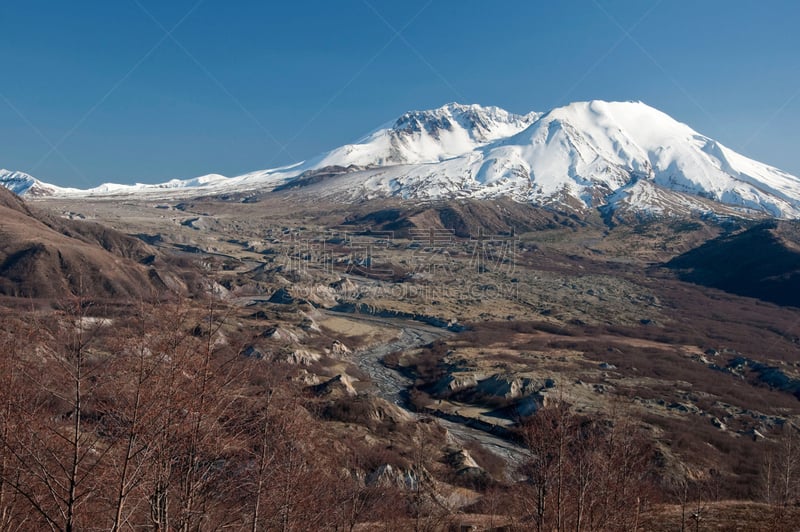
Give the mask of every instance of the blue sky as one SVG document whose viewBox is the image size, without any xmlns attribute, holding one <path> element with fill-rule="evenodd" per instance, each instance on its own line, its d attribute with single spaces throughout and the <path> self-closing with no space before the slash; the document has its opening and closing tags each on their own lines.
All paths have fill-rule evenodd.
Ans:
<svg viewBox="0 0 800 532">
<path fill-rule="evenodd" d="M 156 182 L 211 173 L 234 175 L 298 161 L 356 139 L 407 110 L 437 107 L 451 101 L 499 106 L 515 112 L 542 111 L 580 99 L 642 100 L 744 154 L 800 175 L 799 135 L 800 113 L 800 1 L 705 0 L 698 2 L 663 0 L 508 1 L 378 0 L 306 1 L 139 0 L 83 1 L 28 0 L 0 2 L 0 167 L 26 171 L 50 183 L 84 188 L 106 182 Z"/>
</svg>

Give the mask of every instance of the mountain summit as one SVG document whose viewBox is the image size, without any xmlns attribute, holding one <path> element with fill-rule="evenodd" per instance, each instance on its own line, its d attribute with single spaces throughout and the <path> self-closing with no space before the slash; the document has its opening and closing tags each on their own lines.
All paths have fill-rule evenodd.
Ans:
<svg viewBox="0 0 800 532">
<path fill-rule="evenodd" d="M 157 185 L 107 185 L 84 191 L 56 188 L 37 181 L 38 189 L 30 187 L 22 192 L 57 195 L 180 194 L 206 194 L 293 189 L 315 196 L 351 201 L 390 196 L 419 200 L 508 197 L 520 201 L 574 210 L 599 209 L 609 212 L 628 211 L 656 214 L 684 214 L 692 212 L 735 212 L 780 218 L 800 218 L 800 178 L 741 155 L 642 102 L 576 102 L 544 113 L 514 114 L 499 108 L 452 103 L 433 110 L 408 112 L 356 142 L 335 149 L 309 161 L 287 167 L 250 173 L 232 178 L 215 175 Z M 0 174 L 0 182 L 13 183 Z"/>
<path fill-rule="evenodd" d="M 346 145 L 333 150 L 310 162 L 313 168 L 332 166 L 350 166 L 367 167 L 430 163 L 434 163 L 470 152 L 489 142 L 508 137 L 521 131 L 534 122 L 540 115 L 536 113 L 517 115 L 496 107 L 487 107 L 452 103 L 433 110 L 407 112 L 393 122 L 382 127 L 353 144 Z"/>
<path fill-rule="evenodd" d="M 18 195 L 25 195 L 29 197 L 53 195 L 59 188 L 42 182 L 26 173 L 18 171 L 12 171 L 0 168 L 0 184 Z"/>
</svg>

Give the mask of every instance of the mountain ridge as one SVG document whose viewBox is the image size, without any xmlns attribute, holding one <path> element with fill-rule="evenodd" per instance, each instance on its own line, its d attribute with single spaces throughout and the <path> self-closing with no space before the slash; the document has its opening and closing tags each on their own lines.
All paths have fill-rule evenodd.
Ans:
<svg viewBox="0 0 800 532">
<path fill-rule="evenodd" d="M 168 288 L 182 289 L 182 281 L 168 270 L 157 272 L 150 264 L 159 256 L 157 251 L 136 238 L 92 222 L 69 220 L 31 209 L 19 197 L 4 189 L 0 189 L 0 296 L 65 299 L 75 294 L 91 298 L 145 297 L 163 292 Z"/>
<path fill-rule="evenodd" d="M 144 195 L 152 197 L 293 189 L 316 196 L 347 201 L 392 197 L 421 201 L 443 199 L 508 197 L 518 201 L 569 210 L 629 211 L 654 215 L 725 212 L 780 218 L 800 218 L 800 179 L 776 168 L 743 156 L 643 102 L 610 102 L 597 100 L 573 103 L 542 113 L 514 114 L 497 107 L 452 103 L 428 111 L 410 111 L 351 144 L 346 144 L 307 161 L 280 168 L 257 171 L 231 178 L 216 174 L 152 185 L 125 185 L 105 184 L 90 190 L 62 189 L 20 173 L 0 172 L 0 182 L 27 195 L 82 196 Z"/>
</svg>

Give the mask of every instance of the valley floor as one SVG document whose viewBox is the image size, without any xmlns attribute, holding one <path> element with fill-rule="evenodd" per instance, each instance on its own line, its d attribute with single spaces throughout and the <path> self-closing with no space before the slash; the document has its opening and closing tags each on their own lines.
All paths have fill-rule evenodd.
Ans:
<svg viewBox="0 0 800 532">
<path fill-rule="evenodd" d="M 54 215 L 95 222 L 136 238 L 135 243 L 50 222 L 48 229 L 97 247 L 162 289 L 130 299 L 85 293 L 58 297 L 4 293 L 0 324 L 4 386 L 0 496 L 10 526 L 33 505 L 39 523 L 59 527 L 72 510 L 78 526 L 94 520 L 197 527 L 228 525 L 233 528 L 352 528 L 443 529 L 456 523 L 490 527 L 602 529 L 792 530 L 800 495 L 800 307 L 769 299 L 781 287 L 790 295 L 796 249 L 790 228 L 698 219 L 650 221 L 610 227 L 600 220 L 494 204 L 408 207 L 384 205 L 341 206 L 207 200 L 167 203 L 46 200 L 33 205 Z M 734 272 L 747 293 L 723 292 L 718 246 L 731 250 L 752 232 L 784 272 L 745 282 L 744 270 Z M 22 275 L 8 254 L 2 275 Z M 116 266 L 102 261 L 97 289 L 106 289 L 101 276 Z M 102 486 L 116 486 L 114 497 L 102 497 Z M 39 273 L 33 254 L 24 267 Z"/>
</svg>

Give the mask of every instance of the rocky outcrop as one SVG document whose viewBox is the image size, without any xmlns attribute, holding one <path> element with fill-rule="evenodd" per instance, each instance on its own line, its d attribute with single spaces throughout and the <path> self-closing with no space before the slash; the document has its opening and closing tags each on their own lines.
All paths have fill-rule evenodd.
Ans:
<svg viewBox="0 0 800 532">
<path fill-rule="evenodd" d="M 396 310 L 376 308 L 370 305 L 350 303 L 341 303 L 329 309 L 332 311 L 353 314 L 361 314 L 390 319 L 404 319 L 416 321 L 438 328 L 444 328 L 456 332 L 461 332 L 467 329 L 465 326 L 453 320 L 447 320 L 439 317 L 400 311 Z"/>
<path fill-rule="evenodd" d="M 481 376 L 469 373 L 452 373 L 444 376 L 433 386 L 432 393 L 435 396 L 448 396 L 449 394 L 476 387 Z"/>
<path fill-rule="evenodd" d="M 357 392 L 348 376 L 340 374 L 322 383 L 311 387 L 311 391 L 317 396 L 324 397 L 338 398 L 347 397 L 353 397 L 357 395 Z"/>
<path fill-rule="evenodd" d="M 476 393 L 488 397 L 507 399 L 517 399 L 537 392 L 545 387 L 544 383 L 528 378 L 511 375 L 507 375 L 495 374 L 486 379 L 479 382 L 475 388 Z"/>
<path fill-rule="evenodd" d="M 288 289 L 284 288 L 280 288 L 272 294 L 268 301 L 271 303 L 282 304 L 291 304 L 295 302 L 295 298 L 291 294 Z"/>
<path fill-rule="evenodd" d="M 329 352 L 332 357 L 339 358 L 352 353 L 352 350 L 346 345 L 339 340 L 335 340 L 330 347 Z"/>
<path fill-rule="evenodd" d="M 321 355 L 304 349 L 296 349 L 290 352 L 275 356 L 274 358 L 280 361 L 286 362 L 291 364 L 308 366 L 321 359 Z"/>
<path fill-rule="evenodd" d="M 299 336 L 293 332 L 282 327 L 276 326 L 265 330 L 262 334 L 263 337 L 278 341 L 296 344 L 300 342 Z"/>
</svg>

